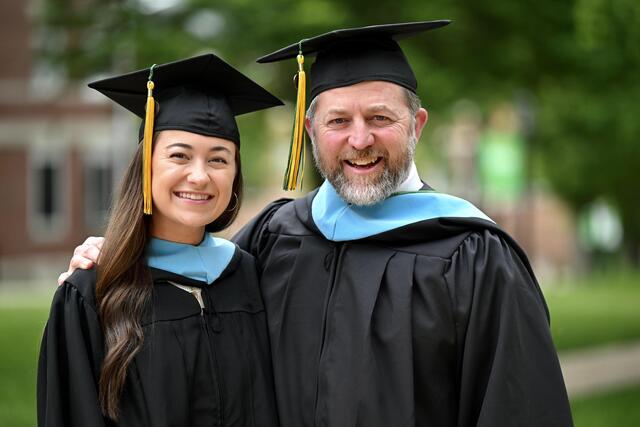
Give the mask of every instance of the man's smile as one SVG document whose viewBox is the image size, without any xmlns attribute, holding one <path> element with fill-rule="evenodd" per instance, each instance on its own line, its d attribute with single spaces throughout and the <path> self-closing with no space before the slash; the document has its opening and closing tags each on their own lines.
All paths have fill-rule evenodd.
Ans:
<svg viewBox="0 0 640 427">
<path fill-rule="evenodd" d="M 376 157 L 370 156 L 372 157 L 366 157 L 357 159 L 353 159 L 345 160 L 346 161 L 344 162 L 353 167 L 360 168 L 364 168 L 372 166 L 376 164 L 382 160 L 382 157 Z"/>
</svg>

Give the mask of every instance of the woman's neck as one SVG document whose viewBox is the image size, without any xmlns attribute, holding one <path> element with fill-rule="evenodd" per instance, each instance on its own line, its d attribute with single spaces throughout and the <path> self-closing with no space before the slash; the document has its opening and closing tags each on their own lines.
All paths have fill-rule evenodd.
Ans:
<svg viewBox="0 0 640 427">
<path fill-rule="evenodd" d="M 172 229 L 167 229 L 159 230 L 152 226 L 150 233 L 151 237 L 173 242 L 193 245 L 197 245 L 201 243 L 203 239 L 205 231 L 205 227 L 190 228 L 192 227 L 176 227 Z"/>
</svg>

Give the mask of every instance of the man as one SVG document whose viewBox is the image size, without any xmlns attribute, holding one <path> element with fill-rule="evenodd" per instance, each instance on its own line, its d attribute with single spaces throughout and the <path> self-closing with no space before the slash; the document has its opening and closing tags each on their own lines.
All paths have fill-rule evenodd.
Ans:
<svg viewBox="0 0 640 427">
<path fill-rule="evenodd" d="M 567 426 L 572 424 L 566 392 L 548 326 L 548 310 L 526 257 L 516 243 L 480 211 L 464 200 L 435 192 L 420 181 L 413 160 L 414 150 L 428 116 L 415 93 L 418 82 L 394 38 L 447 25 L 447 20 L 339 30 L 297 43 L 258 60 L 264 62 L 290 58 L 299 54 L 317 53 L 311 72 L 311 102 L 304 125 L 312 141 L 316 165 L 326 179 L 322 186 L 302 199 L 275 201 L 237 234 L 236 242 L 257 257 L 261 271 L 261 285 L 268 319 L 279 415 L 283 426 Z M 77 249 L 71 268 L 96 258 L 97 247 Z"/>
</svg>

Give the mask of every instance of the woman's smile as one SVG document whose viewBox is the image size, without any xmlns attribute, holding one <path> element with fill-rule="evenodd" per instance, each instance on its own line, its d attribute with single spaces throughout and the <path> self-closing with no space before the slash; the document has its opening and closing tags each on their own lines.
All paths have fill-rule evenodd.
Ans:
<svg viewBox="0 0 640 427">
<path fill-rule="evenodd" d="M 213 195 L 199 192 L 192 192 L 180 191 L 178 192 L 174 192 L 174 195 L 178 198 L 183 200 L 188 203 L 200 204 L 204 204 L 212 200 L 214 197 Z"/>
</svg>

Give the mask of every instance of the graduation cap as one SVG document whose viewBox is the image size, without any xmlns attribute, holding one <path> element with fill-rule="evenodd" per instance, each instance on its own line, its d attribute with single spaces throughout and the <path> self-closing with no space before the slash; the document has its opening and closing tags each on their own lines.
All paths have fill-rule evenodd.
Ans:
<svg viewBox="0 0 640 427">
<path fill-rule="evenodd" d="M 298 85 L 293 137 L 291 145 L 289 161 L 283 187 L 289 190 L 295 188 L 304 163 L 304 111 L 306 104 L 306 77 L 304 69 L 304 55 L 315 55 L 316 59 L 310 69 L 310 100 L 325 90 L 352 85 L 366 81 L 386 81 L 394 83 L 416 92 L 417 80 L 408 62 L 397 41 L 416 34 L 448 25 L 450 20 L 429 21 L 378 25 L 355 28 L 335 30 L 309 39 L 305 39 L 259 58 L 256 62 L 267 63 L 296 58 L 298 63 L 297 85 Z"/>
<path fill-rule="evenodd" d="M 90 83 L 89 87 L 97 90 L 117 103 L 143 119 L 140 129 L 140 138 L 143 142 L 143 180 L 144 210 L 145 214 L 151 214 L 151 150 L 153 133 L 162 130 L 176 129 L 230 140 L 239 146 L 240 140 L 235 116 L 283 104 L 281 100 L 272 95 L 263 88 L 214 54 L 207 54 L 160 65 L 154 65 L 149 68 Z"/>
</svg>

